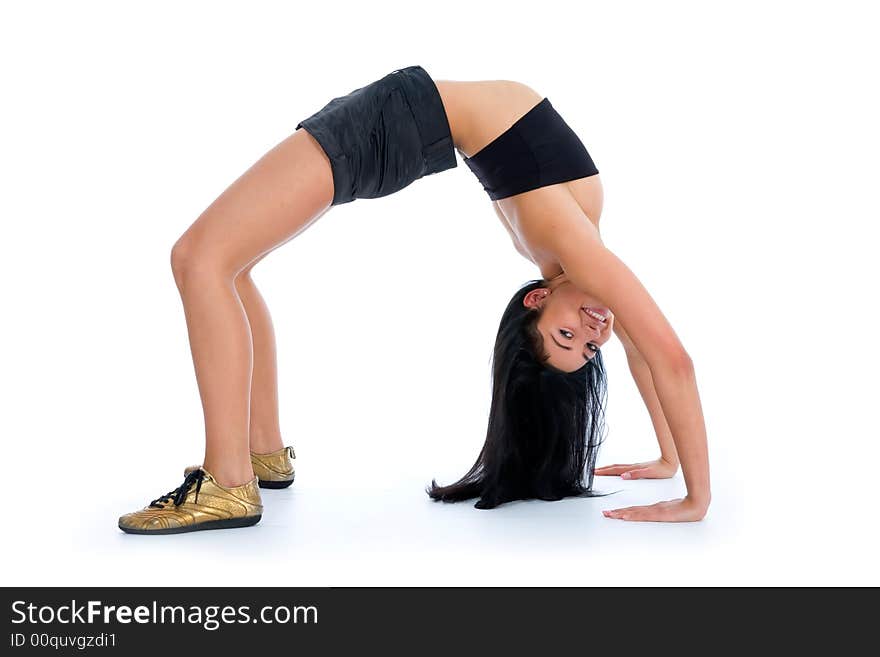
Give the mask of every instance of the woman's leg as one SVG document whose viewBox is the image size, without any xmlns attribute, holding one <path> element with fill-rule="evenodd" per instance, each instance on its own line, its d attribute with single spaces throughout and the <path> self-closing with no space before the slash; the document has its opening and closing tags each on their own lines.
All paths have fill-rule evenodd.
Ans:
<svg viewBox="0 0 880 657">
<path fill-rule="evenodd" d="M 276 451 L 284 447 L 281 437 L 277 388 L 277 365 L 274 329 L 268 307 L 250 275 L 252 263 L 235 278 L 236 289 L 246 313 L 251 333 L 253 349 L 253 365 L 250 392 L 249 431 L 249 451 L 262 454 Z"/>
<path fill-rule="evenodd" d="M 256 289 L 249 286 L 246 268 L 268 252 L 297 235 L 329 209 L 333 194 L 332 170 L 323 149 L 301 128 L 271 150 L 220 195 L 174 244 L 171 256 L 172 269 L 183 303 L 193 361 L 204 414 L 206 442 L 204 466 L 224 486 L 238 486 L 254 478 L 250 460 L 251 390 L 256 368 L 258 423 L 266 422 L 265 406 L 278 402 L 261 399 L 267 380 L 274 378 L 274 340 L 268 347 L 272 324 Z M 240 290 L 244 291 L 249 306 L 255 310 L 253 331 Z M 236 279 L 244 272 L 245 279 L 236 285 Z"/>
<path fill-rule="evenodd" d="M 250 451 L 259 454 L 266 454 L 278 451 L 284 447 L 280 426 L 277 379 L 277 360 L 274 328 L 268 307 L 251 275 L 252 268 L 269 253 L 265 253 L 248 264 L 235 278 L 236 290 L 245 310 L 250 327 L 253 349 L 253 367 L 250 394 L 250 409 L 249 432 Z"/>
</svg>

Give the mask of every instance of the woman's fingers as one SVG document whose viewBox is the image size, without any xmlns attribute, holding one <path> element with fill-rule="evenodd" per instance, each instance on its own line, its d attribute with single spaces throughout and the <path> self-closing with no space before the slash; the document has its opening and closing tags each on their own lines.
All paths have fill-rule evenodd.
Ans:
<svg viewBox="0 0 880 657">
<path fill-rule="evenodd" d="M 669 478 L 675 475 L 677 469 L 677 465 L 672 465 L 659 459 L 658 460 L 635 463 L 623 464 L 616 464 L 599 467 L 594 470 L 594 475 L 603 476 L 608 476 L 619 475 L 624 479 L 630 480 L 635 479 Z"/>
<path fill-rule="evenodd" d="M 652 474 L 650 468 L 638 468 L 623 472 L 620 476 L 624 479 L 637 479 L 648 478 Z"/>
<path fill-rule="evenodd" d="M 610 476 L 619 475 L 625 479 L 633 479 L 644 478 L 650 475 L 652 471 L 650 467 L 640 463 L 635 463 L 631 464 L 617 464 L 596 468 L 593 475 L 604 476 Z"/>
<path fill-rule="evenodd" d="M 605 516 L 611 518 L 631 521 L 648 520 L 655 520 L 660 519 L 656 507 L 652 506 L 636 506 L 610 510 L 602 512 Z"/>
<path fill-rule="evenodd" d="M 594 475 L 600 475 L 598 476 L 609 475 L 618 475 L 635 467 L 635 464 L 615 464 L 613 465 L 604 466 L 594 469 Z"/>
<path fill-rule="evenodd" d="M 635 506 L 609 510 L 603 510 L 603 515 L 608 518 L 632 521 L 677 522 L 688 522 L 701 520 L 705 514 L 705 508 L 701 509 L 695 507 L 693 503 L 688 503 L 688 499 L 677 499 L 644 506 Z"/>
</svg>

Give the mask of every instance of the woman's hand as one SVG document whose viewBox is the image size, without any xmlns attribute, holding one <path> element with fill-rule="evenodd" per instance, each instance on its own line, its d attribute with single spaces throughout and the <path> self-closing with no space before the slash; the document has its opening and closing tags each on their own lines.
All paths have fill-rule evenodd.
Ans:
<svg viewBox="0 0 880 657">
<path fill-rule="evenodd" d="M 652 520 L 695 520 L 704 516 L 710 497 L 710 477 L 706 430 L 693 361 L 666 318 L 634 272 L 603 244 L 594 225 L 583 219 L 583 213 L 571 195 L 560 195 L 547 202 L 542 202 L 537 212 L 543 220 L 529 222 L 540 226 L 528 241 L 534 248 L 553 253 L 574 287 L 614 311 L 616 319 L 625 327 L 628 337 L 649 371 L 663 423 L 658 411 L 651 415 L 657 431 L 665 437 L 667 431 L 675 450 L 675 459 L 680 463 L 688 498 L 628 511 L 631 516 Z M 668 441 L 661 442 L 661 455 L 672 456 Z"/>
<path fill-rule="evenodd" d="M 660 502 L 652 505 L 629 507 L 611 510 L 603 510 L 603 515 L 608 518 L 632 521 L 677 522 L 688 522 L 699 521 L 703 519 L 708 509 L 708 503 L 698 503 L 688 497 L 680 499 Z"/>
<path fill-rule="evenodd" d="M 594 470 L 594 475 L 599 476 L 613 476 L 620 475 L 622 479 L 662 479 L 674 477 L 678 469 L 678 464 L 669 462 L 661 458 L 653 461 L 631 464 L 617 464 L 599 467 Z"/>
</svg>

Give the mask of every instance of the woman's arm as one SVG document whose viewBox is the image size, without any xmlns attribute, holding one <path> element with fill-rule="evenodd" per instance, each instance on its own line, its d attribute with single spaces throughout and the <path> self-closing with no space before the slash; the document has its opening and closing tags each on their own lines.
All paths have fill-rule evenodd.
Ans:
<svg viewBox="0 0 880 657">
<path fill-rule="evenodd" d="M 597 476 L 620 476 L 625 479 L 660 478 L 670 478 L 678 471 L 679 461 L 671 430 L 667 422 L 655 388 L 649 366 L 634 345 L 620 322 L 615 317 L 613 329 L 623 345 L 630 371 L 649 413 L 657 438 L 661 455 L 659 459 L 641 463 L 617 464 L 596 468 L 594 472 Z"/>
<path fill-rule="evenodd" d="M 612 517 L 630 520 L 698 520 L 704 517 L 711 500 L 706 430 L 692 361 L 669 323 L 653 299 L 632 271 L 602 243 L 597 230 L 579 208 L 573 198 L 557 195 L 530 225 L 535 240 L 555 254 L 571 283 L 609 307 L 624 326 L 633 345 L 647 363 L 659 403 L 672 434 L 687 488 L 687 497 L 679 500 L 606 512 Z"/>
</svg>

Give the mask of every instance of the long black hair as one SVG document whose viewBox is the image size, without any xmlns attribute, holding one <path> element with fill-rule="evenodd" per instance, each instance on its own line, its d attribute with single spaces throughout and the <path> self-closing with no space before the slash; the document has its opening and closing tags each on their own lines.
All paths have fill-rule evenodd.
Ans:
<svg viewBox="0 0 880 657">
<path fill-rule="evenodd" d="M 532 290 L 548 286 L 547 280 L 530 280 L 513 295 L 502 316 L 495 342 L 492 363 L 492 395 L 486 439 L 475 463 L 461 479 L 447 486 L 438 486 L 434 478 L 426 491 L 434 501 L 454 502 L 480 497 L 474 506 L 481 509 L 490 509 L 509 501 L 523 499 L 559 500 L 565 497 L 599 495 L 592 491 L 593 474 L 598 446 L 604 439 L 604 407 L 607 396 L 607 380 L 600 350 L 579 370 L 568 373 L 550 365 L 537 324 L 541 310 L 524 306 L 524 297 Z"/>
</svg>

